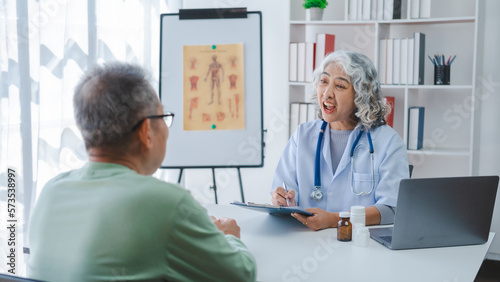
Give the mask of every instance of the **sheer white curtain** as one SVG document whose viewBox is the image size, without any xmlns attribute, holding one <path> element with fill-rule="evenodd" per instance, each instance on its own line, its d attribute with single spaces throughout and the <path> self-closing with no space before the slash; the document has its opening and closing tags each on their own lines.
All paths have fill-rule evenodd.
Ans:
<svg viewBox="0 0 500 282">
<path fill-rule="evenodd" d="M 8 244 L 8 239 L 14 237 L 17 268 L 15 273 L 22 275 L 24 262 L 23 249 L 28 243 L 24 235 L 27 228 L 29 215 L 38 195 L 46 182 L 61 172 L 81 167 L 87 158 L 83 142 L 74 122 L 72 101 L 73 89 L 82 73 L 94 64 L 112 60 L 128 61 L 140 64 L 150 71 L 154 80 L 158 79 L 159 55 L 160 14 L 170 12 L 168 7 L 178 7 L 181 0 L 97 0 L 79 1 L 57 0 L 0 0 L 0 60 L 1 64 L 0 89 L 0 210 L 1 227 L 8 223 L 16 223 L 16 231 L 13 236 L 4 226 L 0 230 L 0 272 L 6 273 L 6 258 L 13 246 Z M 12 216 L 8 212 L 8 199 L 15 198 L 7 194 L 8 168 L 16 171 L 15 212 Z"/>
</svg>

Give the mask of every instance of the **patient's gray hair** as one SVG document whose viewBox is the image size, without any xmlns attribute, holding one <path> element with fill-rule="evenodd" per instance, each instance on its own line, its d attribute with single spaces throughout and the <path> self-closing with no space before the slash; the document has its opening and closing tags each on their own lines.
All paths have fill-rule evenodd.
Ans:
<svg viewBox="0 0 500 282">
<path fill-rule="evenodd" d="M 82 134 L 87 149 L 97 147 L 119 149 L 124 149 L 130 144 L 132 133 L 132 127 L 141 119 L 157 113 L 157 108 L 160 103 L 148 80 L 149 75 L 139 66 L 127 63 L 114 62 L 96 66 L 85 73 L 76 87 L 73 99 L 74 112 L 76 123 Z"/>
<path fill-rule="evenodd" d="M 386 124 L 385 117 L 391 110 L 390 106 L 383 98 L 375 67 L 371 60 L 366 56 L 362 54 L 350 51 L 343 50 L 339 50 L 328 55 L 323 61 L 319 67 L 315 69 L 313 76 L 313 84 L 314 100 L 318 102 L 316 90 L 322 73 L 329 64 L 333 63 L 341 67 L 348 77 L 355 90 L 354 102 L 357 108 L 355 115 L 359 118 L 362 125 L 367 129 L 374 128 Z"/>
</svg>

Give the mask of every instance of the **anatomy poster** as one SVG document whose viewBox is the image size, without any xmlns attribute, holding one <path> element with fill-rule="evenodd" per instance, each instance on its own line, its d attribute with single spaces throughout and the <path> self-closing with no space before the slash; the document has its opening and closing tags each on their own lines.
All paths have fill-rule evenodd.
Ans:
<svg viewBox="0 0 500 282">
<path fill-rule="evenodd" d="M 243 44 L 237 44 L 183 46 L 183 112 L 184 130 L 226 130 L 245 129 L 244 79 Z"/>
</svg>

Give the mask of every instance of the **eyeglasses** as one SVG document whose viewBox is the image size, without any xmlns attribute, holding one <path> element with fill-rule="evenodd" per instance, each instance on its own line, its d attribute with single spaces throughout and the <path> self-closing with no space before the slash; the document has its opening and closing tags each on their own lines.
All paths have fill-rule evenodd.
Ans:
<svg viewBox="0 0 500 282">
<path fill-rule="evenodd" d="M 157 118 L 163 118 L 168 128 L 169 127 L 172 125 L 174 116 L 174 113 L 168 112 L 164 113 L 166 114 L 160 115 L 154 115 L 148 116 L 141 120 L 134 126 L 133 126 L 131 131 L 135 131 L 146 119 Z"/>
</svg>

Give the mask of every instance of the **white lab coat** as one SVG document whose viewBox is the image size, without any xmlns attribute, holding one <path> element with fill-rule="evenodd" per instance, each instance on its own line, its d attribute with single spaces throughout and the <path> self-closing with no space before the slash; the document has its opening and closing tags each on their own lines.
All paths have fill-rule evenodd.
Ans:
<svg viewBox="0 0 500 282">
<path fill-rule="evenodd" d="M 272 191 L 286 183 L 287 189 L 296 191 L 296 203 L 303 208 L 317 207 L 332 212 L 349 211 L 351 206 L 358 205 L 367 207 L 376 204 L 382 204 L 396 208 L 397 198 L 400 180 L 409 178 L 409 168 L 407 155 L 404 143 L 397 133 L 391 127 L 386 125 L 370 130 L 374 149 L 375 188 L 371 194 L 364 196 L 356 196 L 351 191 L 351 167 L 350 154 L 351 148 L 361 128 L 359 125 L 350 135 L 344 152 L 335 174 L 333 174 L 330 141 L 326 139 L 322 142 L 320 165 L 323 200 L 314 203 L 310 198 L 310 194 L 314 187 L 315 156 L 318 138 L 322 120 L 317 119 L 300 125 L 289 141 L 278 164 L 273 181 Z M 356 147 L 354 159 L 354 192 L 370 191 L 372 183 L 372 173 L 367 133 L 363 133 Z M 329 138 L 331 128 L 327 125 L 324 138 Z"/>
</svg>

